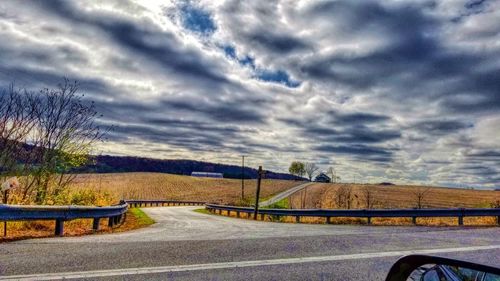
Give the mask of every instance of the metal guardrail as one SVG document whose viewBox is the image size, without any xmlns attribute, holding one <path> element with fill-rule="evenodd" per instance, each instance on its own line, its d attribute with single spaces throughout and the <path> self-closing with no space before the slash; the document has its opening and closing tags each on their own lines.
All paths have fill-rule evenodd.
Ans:
<svg viewBox="0 0 500 281">
<path fill-rule="evenodd" d="M 500 226 L 500 208 L 492 208 L 470 209 L 461 208 L 459 209 L 374 209 L 352 210 L 338 210 L 316 209 L 260 209 L 259 214 L 262 220 L 265 215 L 272 216 L 290 216 L 295 217 L 298 223 L 301 217 L 326 217 L 327 223 L 331 223 L 331 218 L 340 217 L 346 217 L 367 218 L 369 224 L 372 218 L 383 217 L 390 217 L 394 218 L 405 217 L 411 217 L 415 225 L 417 217 L 458 217 L 458 225 L 463 225 L 463 217 L 469 217 L 488 216 L 497 217 L 497 222 Z M 254 209 L 250 207 L 241 207 L 212 204 L 206 204 L 206 210 L 213 212 L 218 212 L 227 211 L 229 216 L 232 211 L 239 217 L 241 213 L 253 213 Z"/>
<path fill-rule="evenodd" d="M 188 201 L 166 200 L 127 200 L 126 202 L 132 207 L 146 207 L 149 205 L 150 207 L 157 206 L 190 206 L 194 205 L 199 206 L 207 204 L 205 203 L 207 202 L 195 201 Z"/>
<path fill-rule="evenodd" d="M 111 227 L 120 223 L 124 218 L 129 205 L 123 201 L 118 205 L 103 207 L 71 206 L 42 206 L 20 205 L 0 205 L 0 221 L 19 221 L 42 220 L 55 220 L 55 236 L 62 236 L 64 231 L 64 221 L 76 219 L 89 218 L 93 219 L 93 230 L 95 231 L 99 230 L 100 220 L 104 218 L 108 218 L 108 226 Z"/>
<path fill-rule="evenodd" d="M 158 200 L 128 200 L 126 201 L 121 201 L 119 205 L 103 207 L 75 206 L 44 206 L 22 205 L 4 205 L 0 204 L 0 221 L 20 221 L 43 220 L 55 220 L 55 236 L 62 236 L 64 232 L 64 221 L 76 219 L 93 219 L 93 231 L 99 230 L 100 223 L 101 219 L 108 218 L 108 226 L 112 227 L 122 222 L 125 218 L 128 207 L 164 206 L 199 205 L 204 205 L 206 202 L 192 201 Z"/>
</svg>

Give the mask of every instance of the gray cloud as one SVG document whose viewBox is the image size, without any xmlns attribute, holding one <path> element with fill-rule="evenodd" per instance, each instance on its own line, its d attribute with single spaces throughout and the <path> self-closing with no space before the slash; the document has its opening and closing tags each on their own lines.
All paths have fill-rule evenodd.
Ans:
<svg viewBox="0 0 500 281">
<path fill-rule="evenodd" d="M 495 187 L 499 186 L 500 152 L 498 135 L 493 133 L 500 125 L 500 48 L 497 43 L 500 26 L 500 4 L 494 1 L 447 0 L 441 1 L 307 1 L 298 5 L 296 1 L 215 1 L 146 3 L 133 0 L 107 1 L 105 9 L 96 2 L 55 1 L 35 1 L 22 5 L 6 2 L 0 4 L 0 85 L 15 82 L 17 86 L 30 88 L 53 87 L 65 77 L 80 81 L 82 89 L 104 115 L 101 124 L 115 126 L 109 144 L 101 147 L 106 153 L 139 154 L 146 156 L 192 158 L 237 164 L 241 153 L 249 154 L 250 165 L 263 165 L 269 169 L 285 171 L 291 160 L 316 161 L 325 169 L 333 164 L 344 179 L 356 178 L 371 181 L 443 184 L 453 186 Z"/>
</svg>

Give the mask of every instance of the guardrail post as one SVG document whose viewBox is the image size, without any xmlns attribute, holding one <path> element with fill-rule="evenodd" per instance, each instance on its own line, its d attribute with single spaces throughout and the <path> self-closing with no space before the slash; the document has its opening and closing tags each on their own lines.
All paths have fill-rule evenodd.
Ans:
<svg viewBox="0 0 500 281">
<path fill-rule="evenodd" d="M 463 223 L 464 212 L 465 214 L 464 208 L 461 208 L 460 210 L 460 214 L 458 218 L 458 225 L 461 226 L 465 223 Z"/>
<path fill-rule="evenodd" d="M 100 218 L 94 218 L 93 220 L 93 224 L 92 228 L 94 232 L 99 230 L 100 222 Z"/>
<path fill-rule="evenodd" d="M 500 225 L 500 216 L 497 216 L 497 224 Z"/>
<path fill-rule="evenodd" d="M 236 213 L 237 218 L 240 218 L 240 212 L 238 210 Z"/>
<path fill-rule="evenodd" d="M 295 216 L 296 223 L 300 223 L 300 216 Z"/>
<path fill-rule="evenodd" d="M 55 228 L 55 235 L 58 236 L 63 236 L 64 230 L 64 221 L 61 219 L 56 219 Z"/>
<path fill-rule="evenodd" d="M 417 217 L 412 217 L 412 222 L 415 226 L 417 223 Z"/>
<path fill-rule="evenodd" d="M 114 217 L 109 217 L 108 220 L 108 227 L 112 228 L 114 225 Z"/>
<path fill-rule="evenodd" d="M 371 224 L 371 217 L 367 217 L 367 224 Z"/>
<path fill-rule="evenodd" d="M 333 217 L 327 217 L 326 220 L 327 224 L 331 224 L 332 223 L 331 218 Z"/>
</svg>

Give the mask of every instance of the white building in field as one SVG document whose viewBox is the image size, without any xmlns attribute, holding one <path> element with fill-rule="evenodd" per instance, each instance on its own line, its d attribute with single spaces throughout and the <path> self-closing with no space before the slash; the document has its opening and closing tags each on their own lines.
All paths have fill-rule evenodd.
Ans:
<svg viewBox="0 0 500 281">
<path fill-rule="evenodd" d="M 223 174 L 221 173 L 202 172 L 193 172 L 192 171 L 191 176 L 196 177 L 202 177 L 219 178 L 223 178 Z"/>
</svg>

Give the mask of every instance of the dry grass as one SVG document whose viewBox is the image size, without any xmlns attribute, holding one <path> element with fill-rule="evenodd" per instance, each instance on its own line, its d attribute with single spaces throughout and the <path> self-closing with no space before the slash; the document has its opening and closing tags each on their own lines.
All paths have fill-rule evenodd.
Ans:
<svg viewBox="0 0 500 281">
<path fill-rule="evenodd" d="M 0 243 L 3 242 L 19 240 L 31 238 L 35 238 L 54 237 L 55 223 L 54 221 L 30 221 L 28 222 L 7 222 L 7 236 L 3 236 L 3 221 L 0 225 L 0 232 L 2 236 L 0 236 Z M 124 223 L 113 228 L 108 227 L 108 223 L 107 219 L 102 219 L 100 222 L 100 230 L 95 233 L 113 233 L 126 231 L 141 228 L 149 225 L 155 222 L 146 216 L 138 209 L 130 209 L 127 213 Z M 64 236 L 79 236 L 93 233 L 92 228 L 92 219 L 79 219 L 77 220 L 68 221 L 64 223 Z"/>
<path fill-rule="evenodd" d="M 110 194 L 116 202 L 120 199 L 157 199 L 180 200 L 189 200 L 204 201 L 229 204 L 236 204 L 241 203 L 241 180 L 235 179 L 201 178 L 177 175 L 157 173 L 118 173 L 114 174 L 80 174 L 70 188 L 74 190 L 85 189 L 89 189 Z M 292 181 L 263 179 L 261 187 L 261 198 L 265 198 L 295 186 L 300 183 Z M 245 200 L 251 200 L 254 198 L 256 189 L 256 180 L 245 180 Z"/>
<path fill-rule="evenodd" d="M 305 208 L 313 208 L 334 209 L 339 208 L 336 203 L 336 191 L 343 186 L 347 186 L 352 188 L 354 198 L 352 204 L 352 209 L 362 209 L 367 208 L 366 203 L 363 198 L 363 190 L 369 188 L 372 192 L 374 204 L 373 208 L 389 209 L 390 208 L 416 208 L 416 197 L 415 193 L 421 190 L 427 190 L 423 199 L 423 204 L 425 208 L 480 208 L 491 207 L 491 204 L 500 200 L 500 192 L 496 191 L 461 189 L 438 187 L 408 186 L 391 186 L 351 184 L 318 184 L 313 185 L 302 191 L 292 195 L 289 201 L 292 208 L 301 208 L 303 200 L 305 203 Z M 457 225 L 457 218 L 417 218 L 417 224 L 421 225 L 438 226 Z M 376 225 L 406 225 L 412 223 L 411 218 L 374 218 L 371 222 Z M 496 224 L 496 218 L 492 217 L 467 217 L 463 219 L 465 225 L 491 225 Z M 366 219 L 344 218 L 332 219 L 333 223 L 343 224 L 350 223 L 366 223 Z M 305 218 L 302 222 L 320 223 L 324 222 L 325 218 Z"/>
<path fill-rule="evenodd" d="M 359 197 L 353 199 L 353 208 L 360 209 L 367 208 L 362 195 L 363 189 L 367 188 L 371 190 L 373 194 L 373 199 L 375 202 L 373 208 L 412 208 L 416 207 L 416 201 L 414 193 L 419 190 L 429 189 L 425 195 L 423 201 L 424 208 L 471 208 L 490 207 L 490 204 L 500 199 L 500 192 L 496 191 L 476 190 L 438 187 L 406 186 L 391 186 L 351 184 L 322 184 L 318 183 L 307 188 L 307 191 L 294 194 L 291 199 L 292 207 L 297 208 L 300 206 L 301 196 L 306 196 L 305 208 L 323 208 L 327 209 L 338 208 L 335 202 L 336 191 L 342 186 L 352 187 L 353 193 Z"/>
</svg>

